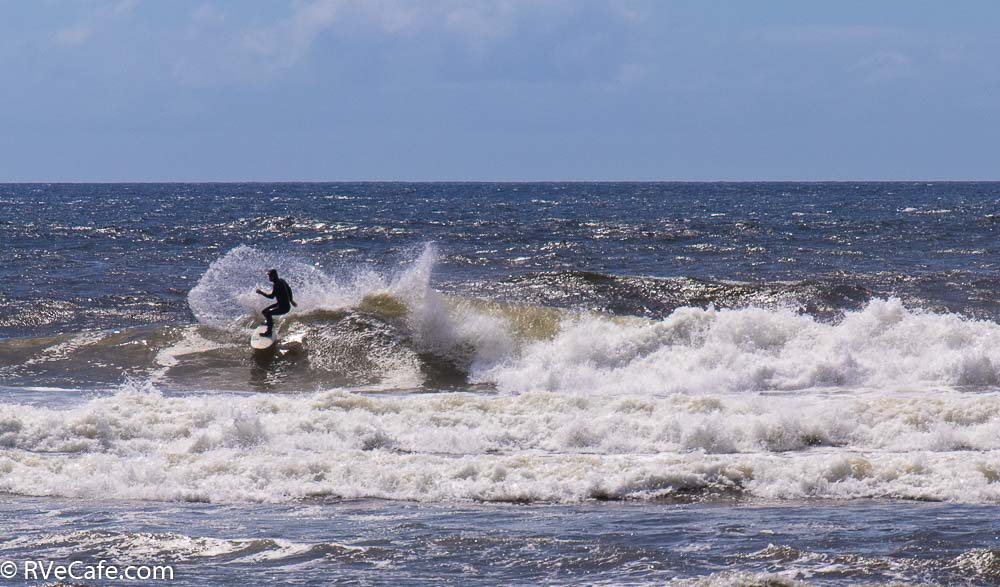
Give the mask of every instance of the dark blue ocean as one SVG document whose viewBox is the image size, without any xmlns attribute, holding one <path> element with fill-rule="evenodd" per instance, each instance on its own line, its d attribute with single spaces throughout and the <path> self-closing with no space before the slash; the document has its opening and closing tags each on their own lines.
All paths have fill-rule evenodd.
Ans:
<svg viewBox="0 0 1000 587">
<path fill-rule="evenodd" d="M 175 585 L 350 584 L 992 585 L 1000 581 L 1000 319 L 997 229 L 1000 225 L 1000 183 L 551 183 L 7 184 L 0 192 L 0 560 L 172 565 Z M 247 343 L 268 300 L 254 293 L 273 267 L 290 283 L 299 306 L 278 321 L 275 347 L 255 352 Z M 13 584 L 55 584 L 20 575 Z"/>
</svg>

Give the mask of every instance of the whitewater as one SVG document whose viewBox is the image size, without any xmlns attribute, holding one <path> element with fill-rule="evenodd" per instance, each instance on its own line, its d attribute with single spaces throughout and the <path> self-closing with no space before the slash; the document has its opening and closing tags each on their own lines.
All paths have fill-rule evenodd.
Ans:
<svg viewBox="0 0 1000 587">
<path fill-rule="evenodd" d="M 188 295 L 197 322 L 166 339 L 142 380 L 130 380 L 111 395 L 59 407 L 0 405 L 0 444 L 12 450 L 0 460 L 0 489 L 18 495 L 195 501 L 216 503 L 279 502 L 316 498 L 370 498 L 425 501 L 578 502 L 591 499 L 762 498 L 892 498 L 984 503 L 1000 502 L 1000 398 L 995 390 L 1000 358 L 1000 325 L 907 308 L 897 299 L 875 300 L 831 323 L 788 309 L 723 309 L 682 307 L 657 320 L 448 297 L 430 287 L 436 247 L 425 246 L 392 275 L 361 268 L 336 278 L 300 261 L 279 266 L 295 287 L 302 306 L 279 325 L 279 353 L 295 353 L 296 383 L 347 382 L 347 388 L 262 395 L 225 392 L 187 396 L 170 392 L 197 363 L 214 370 L 243 369 L 243 362 L 224 354 L 248 356 L 244 341 L 262 301 L 251 293 L 261 274 L 280 260 L 247 246 L 234 249 L 212 264 Z M 98 337 L 58 344 L 28 361 L 66 362 L 95 344 L 112 353 L 116 345 Z M 473 388 L 429 393 L 425 373 L 441 363 L 466 376 Z M 364 354 L 363 370 L 342 354 L 345 348 Z M 362 315 L 370 321 L 361 328 L 351 322 Z M 367 335 L 376 325 L 383 328 L 378 339 Z"/>
</svg>

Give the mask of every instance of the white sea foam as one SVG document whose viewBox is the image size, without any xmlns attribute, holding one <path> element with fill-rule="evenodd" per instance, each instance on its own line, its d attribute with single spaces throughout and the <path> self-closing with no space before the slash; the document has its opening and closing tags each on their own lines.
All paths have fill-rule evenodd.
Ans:
<svg viewBox="0 0 1000 587">
<path fill-rule="evenodd" d="M 324 496 L 384 498 L 428 501 L 477 500 L 575 501 L 596 498 L 651 498 L 675 495 L 730 494 L 774 499 L 823 498 L 905 498 L 1000 504 L 1000 397 L 996 394 L 812 394 L 771 396 L 746 394 L 645 396 L 604 394 L 578 395 L 531 392 L 518 395 L 487 396 L 464 393 L 385 396 L 332 392 L 290 396 L 164 396 L 155 391 L 127 390 L 68 409 L 0 404 L 0 490 L 17 494 L 95 498 L 183 500 L 222 502 L 278 502 Z"/>
<path fill-rule="evenodd" d="M 188 329 L 183 332 L 182 338 L 177 342 L 160 350 L 155 357 L 156 363 L 161 367 L 171 367 L 178 364 L 179 358 L 188 355 L 201 353 L 213 350 L 222 347 L 220 343 L 207 340 L 195 331 Z"/>
<path fill-rule="evenodd" d="M 492 382 L 505 391 L 607 392 L 648 394 L 810 389 L 823 387 L 901 390 L 947 386 L 996 386 L 1000 380 L 1000 324 L 906 308 L 898 299 L 874 300 L 860 311 L 850 312 L 834 324 L 792 311 L 752 308 L 725 310 L 680 308 L 664 320 L 615 319 L 586 315 L 565 322 L 559 334 L 550 340 L 531 342 L 517 355 L 474 373 L 477 381 Z"/>
</svg>

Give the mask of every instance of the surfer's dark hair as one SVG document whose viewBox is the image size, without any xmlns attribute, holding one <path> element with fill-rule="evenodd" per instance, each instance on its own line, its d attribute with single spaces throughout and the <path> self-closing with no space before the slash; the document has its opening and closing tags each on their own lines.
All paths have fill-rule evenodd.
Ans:
<svg viewBox="0 0 1000 587">
<path fill-rule="evenodd" d="M 278 274 L 277 270 L 275 269 L 270 269 L 268 272 L 269 277 L 271 275 L 277 276 Z"/>
</svg>

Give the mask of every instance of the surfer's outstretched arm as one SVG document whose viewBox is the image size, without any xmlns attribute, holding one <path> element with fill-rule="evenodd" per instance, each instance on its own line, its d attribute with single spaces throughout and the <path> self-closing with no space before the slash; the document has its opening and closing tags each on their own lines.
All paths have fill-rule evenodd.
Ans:
<svg viewBox="0 0 1000 587">
<path fill-rule="evenodd" d="M 270 299 L 274 299 L 275 297 L 275 293 L 273 290 L 270 294 L 263 291 L 259 289 L 256 289 L 256 293 Z"/>
</svg>

